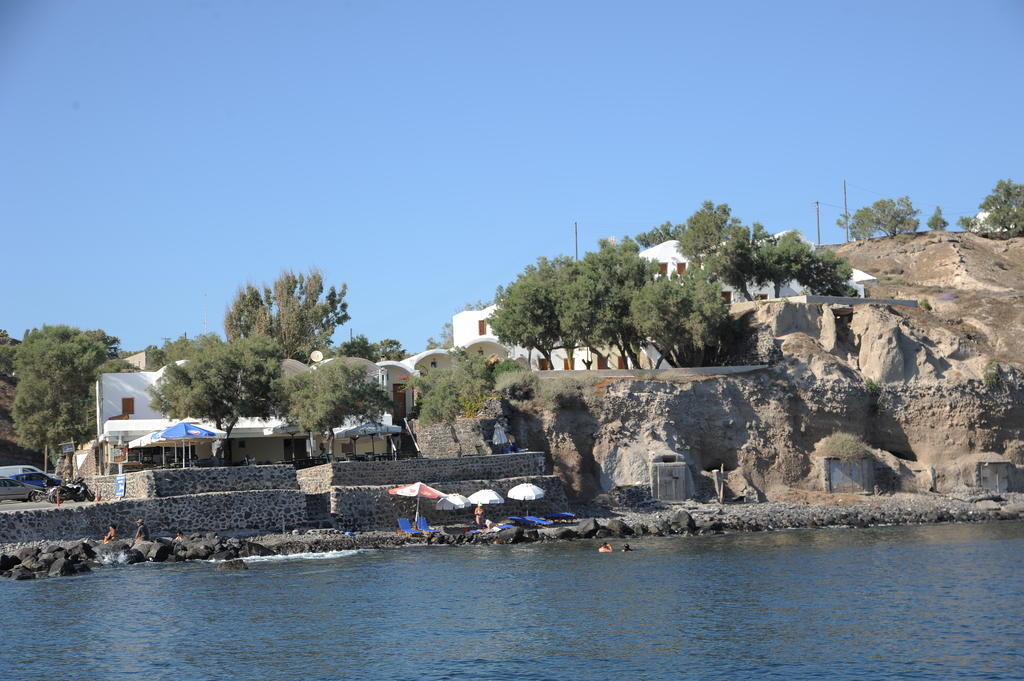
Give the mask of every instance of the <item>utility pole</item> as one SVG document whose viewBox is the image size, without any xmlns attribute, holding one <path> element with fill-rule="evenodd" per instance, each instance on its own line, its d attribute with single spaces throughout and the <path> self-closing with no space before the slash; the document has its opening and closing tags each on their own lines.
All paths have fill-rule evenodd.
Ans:
<svg viewBox="0 0 1024 681">
<path fill-rule="evenodd" d="M 574 231 L 575 253 L 575 260 L 578 261 L 578 228 L 577 223 L 578 222 L 574 221 Z"/>
<path fill-rule="evenodd" d="M 846 231 L 846 241 L 848 242 L 850 239 L 849 222 L 850 218 L 848 210 L 847 197 L 847 186 L 845 178 L 843 182 L 844 204 L 844 223 Z"/>
<path fill-rule="evenodd" d="M 816 215 L 817 242 L 817 246 L 821 246 L 820 227 L 820 206 L 819 201 L 815 201 Z"/>
</svg>

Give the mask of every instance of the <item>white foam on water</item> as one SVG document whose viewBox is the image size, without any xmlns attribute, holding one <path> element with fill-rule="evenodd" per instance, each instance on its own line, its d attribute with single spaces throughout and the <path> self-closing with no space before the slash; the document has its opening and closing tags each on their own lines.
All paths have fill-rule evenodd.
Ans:
<svg viewBox="0 0 1024 681">
<path fill-rule="evenodd" d="M 264 556 L 256 556 L 241 558 L 246 563 L 277 562 L 293 560 L 324 560 L 342 558 L 365 552 L 368 549 L 356 549 L 354 550 L 341 550 L 322 552 L 312 552 L 280 555 Z"/>
</svg>

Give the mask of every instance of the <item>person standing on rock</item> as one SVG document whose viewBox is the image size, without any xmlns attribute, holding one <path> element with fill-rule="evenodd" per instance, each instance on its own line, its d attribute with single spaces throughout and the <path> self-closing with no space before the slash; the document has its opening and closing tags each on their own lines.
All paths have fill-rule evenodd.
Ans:
<svg viewBox="0 0 1024 681">
<path fill-rule="evenodd" d="M 149 541 L 150 537 L 149 531 L 145 524 L 144 520 L 140 518 L 136 520 L 137 530 L 134 537 L 133 546 L 144 541 Z"/>
</svg>

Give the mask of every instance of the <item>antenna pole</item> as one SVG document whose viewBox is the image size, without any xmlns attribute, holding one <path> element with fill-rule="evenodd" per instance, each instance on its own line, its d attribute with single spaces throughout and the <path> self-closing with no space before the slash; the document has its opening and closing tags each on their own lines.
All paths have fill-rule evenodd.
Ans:
<svg viewBox="0 0 1024 681">
<path fill-rule="evenodd" d="M 574 221 L 574 231 L 575 253 L 575 260 L 578 261 L 578 228 L 577 223 L 578 222 Z"/>
<path fill-rule="evenodd" d="M 847 186 L 845 178 L 843 182 L 844 204 L 844 223 L 846 231 L 846 239 L 847 243 L 850 239 L 849 222 L 849 216 L 847 200 Z"/>
<path fill-rule="evenodd" d="M 821 246 L 820 227 L 820 206 L 819 201 L 815 201 L 816 215 L 817 242 L 817 245 Z"/>
</svg>

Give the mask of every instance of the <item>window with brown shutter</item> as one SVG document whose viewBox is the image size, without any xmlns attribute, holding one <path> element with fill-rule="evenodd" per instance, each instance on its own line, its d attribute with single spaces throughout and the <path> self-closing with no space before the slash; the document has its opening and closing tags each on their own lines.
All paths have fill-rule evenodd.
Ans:
<svg viewBox="0 0 1024 681">
<path fill-rule="evenodd" d="M 567 358 L 563 360 L 563 366 L 564 370 L 571 370 L 574 368 L 571 361 Z"/>
<path fill-rule="evenodd" d="M 538 368 L 543 371 L 549 369 L 549 365 L 548 360 L 543 358 L 538 358 Z"/>
<path fill-rule="evenodd" d="M 685 273 L 687 264 L 682 262 L 676 264 L 676 273 L 681 275 Z"/>
<path fill-rule="evenodd" d="M 486 320 L 478 320 L 478 335 L 482 336 L 487 335 L 487 324 Z"/>
<path fill-rule="evenodd" d="M 659 266 L 659 270 L 661 274 L 667 274 L 668 270 L 668 263 L 660 263 Z"/>
<path fill-rule="evenodd" d="M 768 295 L 766 294 L 758 294 L 755 299 L 760 301 L 761 300 L 768 300 Z"/>
<path fill-rule="evenodd" d="M 597 359 L 598 369 L 601 370 L 601 369 L 608 370 L 608 361 L 606 357 L 602 355 L 598 354 Z"/>
<path fill-rule="evenodd" d="M 617 365 L 618 369 L 625 369 L 627 368 L 626 364 L 626 360 L 624 357 L 620 356 L 617 359 Z"/>
<path fill-rule="evenodd" d="M 130 397 L 125 397 L 121 399 L 121 415 L 125 416 L 134 414 L 134 398 Z"/>
<path fill-rule="evenodd" d="M 721 294 L 723 299 L 728 303 L 732 303 L 732 292 L 728 291 L 723 291 Z"/>
</svg>

